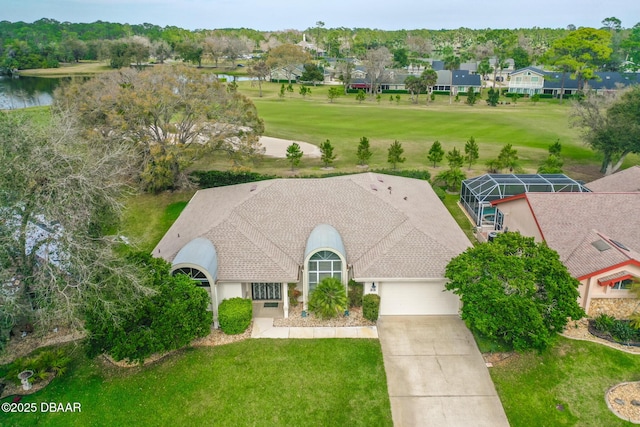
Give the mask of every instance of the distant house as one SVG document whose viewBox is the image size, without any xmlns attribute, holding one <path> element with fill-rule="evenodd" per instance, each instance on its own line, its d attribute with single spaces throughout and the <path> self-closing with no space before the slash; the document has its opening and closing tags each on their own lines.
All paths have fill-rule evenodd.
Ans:
<svg viewBox="0 0 640 427">
<path fill-rule="evenodd" d="M 436 85 L 433 88 L 434 91 L 440 91 L 449 92 L 451 89 L 453 95 L 460 93 L 466 93 L 469 87 L 473 87 L 475 92 L 479 92 L 481 90 L 482 84 L 481 76 L 466 70 L 455 70 L 451 71 L 447 70 L 441 70 L 437 72 L 438 77 Z"/>
<path fill-rule="evenodd" d="M 540 242 L 544 241 L 551 248 L 558 252 L 560 259 L 570 272 L 579 282 L 579 303 L 590 316 L 606 313 L 620 318 L 629 317 L 639 302 L 629 290 L 632 281 L 640 279 L 640 227 L 637 220 L 640 209 L 640 192 L 614 193 L 585 192 L 581 193 L 526 193 L 490 202 L 496 209 L 496 216 L 500 216 L 505 230 L 517 231 Z"/>
<path fill-rule="evenodd" d="M 405 83 L 406 78 L 412 75 L 405 70 L 390 70 L 387 77 L 381 84 L 381 92 L 388 92 L 407 91 Z"/>
<path fill-rule="evenodd" d="M 541 94 L 550 95 L 554 97 L 559 97 L 562 92 L 563 96 L 575 94 L 579 89 L 579 82 L 568 73 L 563 76 L 563 73 L 555 71 L 545 71 L 535 67 L 526 67 L 515 71 L 510 74 L 509 83 L 509 92 L 528 95 Z M 594 74 L 598 77 L 586 82 L 587 86 L 597 92 L 604 92 L 616 90 L 621 87 L 640 83 L 640 75 L 632 73 L 606 72 L 598 72 Z"/>
<path fill-rule="evenodd" d="M 542 94 L 544 90 L 545 78 L 545 72 L 535 67 L 528 67 L 512 72 L 509 79 L 509 92 L 529 95 Z"/>
<path fill-rule="evenodd" d="M 316 44 L 308 42 L 306 39 L 306 34 L 303 34 L 303 40 L 300 42 L 296 44 L 304 49 L 304 50 L 314 52 L 318 54 L 320 56 L 325 56 L 326 52 L 326 51 L 318 47 Z"/>
<path fill-rule="evenodd" d="M 515 70 L 515 60 L 511 58 L 507 58 L 503 64 L 503 68 L 498 70 L 497 75 L 500 76 L 508 75 Z M 498 59 L 494 57 L 495 58 L 489 58 L 489 64 L 494 70 L 497 68 L 496 65 L 498 63 Z"/>
<path fill-rule="evenodd" d="M 304 72 L 304 68 L 303 64 L 299 64 L 290 67 L 282 68 L 275 68 L 271 70 L 270 75 L 270 82 L 286 83 L 290 81 L 295 83 L 301 77 Z"/>
</svg>

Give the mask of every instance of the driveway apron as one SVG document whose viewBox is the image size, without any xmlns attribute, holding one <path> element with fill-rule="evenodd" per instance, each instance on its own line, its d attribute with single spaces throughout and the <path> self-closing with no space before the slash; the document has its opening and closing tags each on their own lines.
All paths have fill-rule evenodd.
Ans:
<svg viewBox="0 0 640 427">
<path fill-rule="evenodd" d="M 401 427 L 421 426 L 450 427 L 458 426 L 495 427 L 509 426 L 506 416 L 483 358 L 470 332 L 458 316 L 382 316 L 378 323 L 378 333 L 382 349 L 394 426 Z"/>
</svg>

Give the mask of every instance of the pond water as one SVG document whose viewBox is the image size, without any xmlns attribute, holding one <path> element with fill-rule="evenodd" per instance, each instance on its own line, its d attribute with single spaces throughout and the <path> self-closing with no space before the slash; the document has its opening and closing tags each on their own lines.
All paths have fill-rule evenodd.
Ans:
<svg viewBox="0 0 640 427">
<path fill-rule="evenodd" d="M 36 106 L 46 106 L 52 103 L 52 95 L 55 89 L 63 80 L 63 78 L 21 77 L 0 76 L 0 110 L 5 110 L 18 109 Z M 234 81 L 234 76 L 222 74 L 218 74 L 219 78 L 230 82 Z M 235 81 L 242 81 L 251 80 L 251 77 L 239 76 L 235 76 Z"/>
<path fill-rule="evenodd" d="M 52 95 L 54 90 L 60 83 L 62 79 L 58 78 L 18 77 L 0 76 L 0 110 L 4 110 L 24 108 L 36 106 L 45 106 L 52 104 Z"/>
</svg>

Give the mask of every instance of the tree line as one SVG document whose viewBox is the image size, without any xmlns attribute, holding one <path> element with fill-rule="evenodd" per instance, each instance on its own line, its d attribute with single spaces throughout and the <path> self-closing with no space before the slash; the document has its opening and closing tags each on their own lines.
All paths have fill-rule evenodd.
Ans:
<svg viewBox="0 0 640 427">
<path fill-rule="evenodd" d="M 244 28 L 238 29 L 188 30 L 173 26 L 162 27 L 147 23 L 135 25 L 97 21 L 93 23 L 62 23 L 52 19 L 42 19 L 31 23 L 1 21 L 0 26 L 0 67 L 6 70 L 34 68 L 57 67 L 60 63 L 84 60 L 105 60 L 117 69 L 129 61 L 137 62 L 151 58 L 160 62 L 169 57 L 176 57 L 201 65 L 204 60 L 216 65 L 222 60 L 234 65 L 234 61 L 245 54 L 268 52 L 273 47 L 301 42 L 304 35 L 313 42 L 315 58 L 322 56 L 334 58 L 365 57 L 370 50 L 385 47 L 391 55 L 393 64 L 402 67 L 432 56 L 443 58 L 455 56 L 462 61 L 473 59 L 480 61 L 489 57 L 497 57 L 500 61 L 513 57 L 517 68 L 537 63 L 558 39 L 565 37 L 577 29 L 571 24 L 567 28 L 495 29 L 479 29 L 431 30 L 423 29 L 390 31 L 362 28 L 325 28 L 322 22 L 302 31 L 293 30 L 264 32 Z M 611 34 L 610 46 L 613 55 L 600 67 L 609 71 L 621 70 L 630 64 L 640 64 L 640 23 L 625 29 L 619 19 L 611 17 L 603 20 L 601 29 Z"/>
</svg>

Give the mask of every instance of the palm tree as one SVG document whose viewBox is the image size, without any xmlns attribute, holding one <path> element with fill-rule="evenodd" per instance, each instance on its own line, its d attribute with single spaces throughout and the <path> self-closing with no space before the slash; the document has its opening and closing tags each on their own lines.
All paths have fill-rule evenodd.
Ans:
<svg viewBox="0 0 640 427">
<path fill-rule="evenodd" d="M 455 54 L 451 54 L 444 58 L 444 67 L 450 71 L 450 75 L 451 79 L 450 84 L 450 104 L 452 103 L 453 87 L 453 70 L 458 69 L 460 65 L 460 57 L 456 56 Z"/>
<path fill-rule="evenodd" d="M 427 93 L 436 85 L 438 76 L 437 75 L 436 71 L 432 69 L 427 69 L 422 72 L 420 79 L 424 82 L 424 85 L 427 89 Z"/>
</svg>

